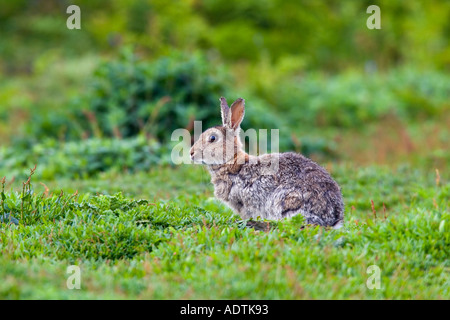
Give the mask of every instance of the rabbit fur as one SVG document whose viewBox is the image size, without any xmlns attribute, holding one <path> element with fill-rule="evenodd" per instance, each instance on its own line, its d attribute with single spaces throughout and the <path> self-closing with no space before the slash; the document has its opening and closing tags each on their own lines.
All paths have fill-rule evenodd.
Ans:
<svg viewBox="0 0 450 320">
<path fill-rule="evenodd" d="M 241 141 L 239 136 L 241 123 L 244 117 L 244 100 L 239 98 L 229 108 L 224 97 L 220 99 L 221 105 L 222 125 L 207 129 L 194 144 L 190 150 L 191 158 L 194 162 L 206 164 L 211 175 L 215 196 L 226 204 L 243 219 L 255 218 L 259 217 L 271 220 L 278 220 L 299 214 L 303 215 L 307 224 L 311 224 L 338 228 L 342 226 L 344 218 L 344 205 L 340 188 L 325 169 L 303 155 L 291 152 L 266 154 L 259 156 L 248 155 L 243 151 Z"/>
</svg>

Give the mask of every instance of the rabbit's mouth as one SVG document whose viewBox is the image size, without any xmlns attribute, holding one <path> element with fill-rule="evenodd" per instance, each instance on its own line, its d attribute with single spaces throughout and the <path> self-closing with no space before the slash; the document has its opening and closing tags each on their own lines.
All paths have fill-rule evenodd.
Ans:
<svg viewBox="0 0 450 320">
<path fill-rule="evenodd" d="M 194 164 L 202 164 L 206 165 L 207 163 L 202 159 L 192 159 L 191 157 L 191 161 L 192 160 Z"/>
<path fill-rule="evenodd" d="M 191 161 L 195 164 L 211 165 L 215 165 L 222 164 L 222 162 L 214 161 L 215 160 L 210 161 L 206 161 L 205 158 L 197 156 L 198 155 L 191 155 L 190 157 Z"/>
<path fill-rule="evenodd" d="M 203 158 L 196 157 L 196 155 L 192 152 L 191 151 L 190 157 L 191 161 L 196 164 L 206 164 L 204 160 L 203 159 Z"/>
<path fill-rule="evenodd" d="M 198 164 L 209 165 L 208 163 L 203 160 L 205 159 L 196 159 L 192 157 L 191 156 L 191 160 L 192 160 L 194 164 Z"/>
</svg>

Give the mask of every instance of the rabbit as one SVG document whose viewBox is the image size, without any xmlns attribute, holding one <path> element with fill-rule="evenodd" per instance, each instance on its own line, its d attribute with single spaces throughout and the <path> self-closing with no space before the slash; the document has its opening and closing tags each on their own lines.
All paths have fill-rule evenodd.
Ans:
<svg viewBox="0 0 450 320">
<path fill-rule="evenodd" d="M 225 98 L 221 97 L 220 102 L 222 121 L 222 125 L 210 128 L 203 132 L 190 150 L 190 157 L 193 162 L 207 165 L 214 188 L 214 195 L 228 206 L 243 219 L 247 219 L 260 217 L 269 220 L 278 220 L 302 214 L 307 224 L 339 228 L 343 226 L 344 216 L 344 208 L 343 199 L 339 185 L 334 181 L 326 170 L 308 158 L 294 152 L 266 154 L 258 156 L 249 155 L 243 150 L 241 141 L 239 136 L 241 123 L 244 117 L 245 101 L 239 97 L 229 108 Z M 270 170 L 275 163 L 277 170 Z"/>
</svg>

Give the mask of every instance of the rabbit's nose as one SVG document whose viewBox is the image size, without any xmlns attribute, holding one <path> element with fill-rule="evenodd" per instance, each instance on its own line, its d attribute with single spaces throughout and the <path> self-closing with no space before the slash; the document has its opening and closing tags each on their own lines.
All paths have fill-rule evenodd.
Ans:
<svg viewBox="0 0 450 320">
<path fill-rule="evenodd" d="M 191 148 L 190 153 L 191 158 L 193 158 L 194 152 Z"/>
</svg>

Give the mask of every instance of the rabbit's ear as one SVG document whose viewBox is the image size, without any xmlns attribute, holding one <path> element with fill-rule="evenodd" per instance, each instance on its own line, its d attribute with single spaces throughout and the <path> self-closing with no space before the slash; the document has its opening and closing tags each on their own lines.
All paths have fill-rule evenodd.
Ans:
<svg viewBox="0 0 450 320">
<path fill-rule="evenodd" d="M 220 98 L 221 113 L 223 126 L 230 126 L 230 109 L 228 106 L 226 99 L 223 97 Z"/>
<path fill-rule="evenodd" d="M 231 105 L 230 109 L 231 113 L 231 128 L 234 129 L 240 128 L 239 127 L 244 117 L 244 99 L 240 98 L 239 98 Z"/>
</svg>

